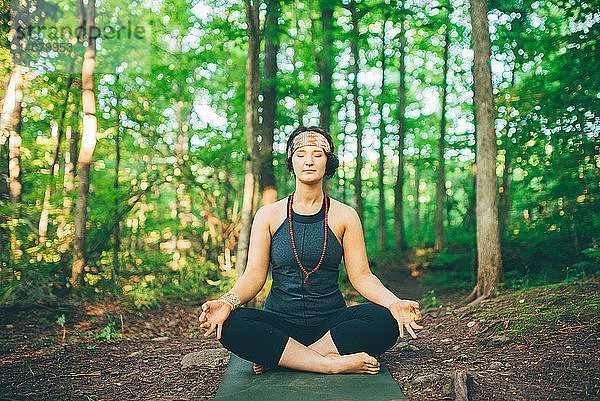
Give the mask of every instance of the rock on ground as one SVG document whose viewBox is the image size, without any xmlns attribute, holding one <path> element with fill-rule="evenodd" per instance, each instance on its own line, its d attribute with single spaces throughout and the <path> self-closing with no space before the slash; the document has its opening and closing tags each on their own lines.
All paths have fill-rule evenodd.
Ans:
<svg viewBox="0 0 600 401">
<path fill-rule="evenodd" d="M 219 348 L 215 349 L 206 349 L 196 352 L 189 353 L 184 356 L 181 362 L 184 368 L 192 366 L 207 366 L 216 367 L 219 365 L 227 363 L 229 359 L 230 355 L 230 351 L 224 348 Z"/>
</svg>

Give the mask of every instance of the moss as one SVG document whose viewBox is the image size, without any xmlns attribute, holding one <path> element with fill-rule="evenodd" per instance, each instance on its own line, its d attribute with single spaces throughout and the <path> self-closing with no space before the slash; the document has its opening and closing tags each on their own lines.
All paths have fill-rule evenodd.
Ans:
<svg viewBox="0 0 600 401">
<path fill-rule="evenodd" d="M 501 321 L 494 326 L 495 334 L 505 334 L 515 338 L 523 337 L 530 333 L 548 330 L 562 330 L 566 332 L 572 330 L 577 330 L 595 325 L 600 319 L 600 296 L 598 292 L 598 283 L 562 283 L 521 290 L 502 295 L 489 304 L 483 305 L 473 314 L 473 318 L 484 319 L 489 322 L 496 320 Z M 505 329 L 502 323 L 508 320 L 508 324 Z"/>
</svg>

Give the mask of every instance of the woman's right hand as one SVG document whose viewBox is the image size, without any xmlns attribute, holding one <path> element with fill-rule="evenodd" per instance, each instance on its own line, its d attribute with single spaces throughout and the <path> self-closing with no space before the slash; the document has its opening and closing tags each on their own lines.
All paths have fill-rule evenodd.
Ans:
<svg viewBox="0 0 600 401">
<path fill-rule="evenodd" d="M 230 304 L 222 300 L 217 299 L 205 302 L 202 306 L 202 312 L 199 318 L 202 328 L 208 328 L 208 331 L 203 335 L 207 337 L 216 330 L 217 339 L 221 339 L 222 326 L 224 322 L 228 317 L 232 310 L 232 308 Z"/>
</svg>

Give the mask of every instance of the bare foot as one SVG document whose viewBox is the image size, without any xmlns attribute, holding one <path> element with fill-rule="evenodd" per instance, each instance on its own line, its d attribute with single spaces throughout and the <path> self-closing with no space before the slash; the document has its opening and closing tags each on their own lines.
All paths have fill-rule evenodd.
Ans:
<svg viewBox="0 0 600 401">
<path fill-rule="evenodd" d="M 330 355 L 326 357 L 331 361 L 331 374 L 344 373 L 358 373 L 377 374 L 380 369 L 380 365 L 377 359 L 364 352 L 354 353 L 356 354 L 342 355 Z"/>
<path fill-rule="evenodd" d="M 256 363 L 253 363 L 253 370 L 255 373 L 255 374 L 259 375 L 268 371 L 272 369 L 272 367 L 270 366 L 266 366 L 260 365 Z"/>
</svg>

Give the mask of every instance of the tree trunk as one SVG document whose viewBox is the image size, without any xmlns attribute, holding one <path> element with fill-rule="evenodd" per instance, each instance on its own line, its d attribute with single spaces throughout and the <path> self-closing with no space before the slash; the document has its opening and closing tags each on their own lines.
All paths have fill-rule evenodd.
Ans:
<svg viewBox="0 0 600 401">
<path fill-rule="evenodd" d="M 262 131 L 260 147 L 260 178 L 261 206 L 273 203 L 277 200 L 277 195 L 276 182 L 273 165 L 273 147 L 277 100 L 276 82 L 277 68 L 277 64 L 276 60 L 279 47 L 279 37 L 278 21 L 280 14 L 280 7 L 279 0 L 268 0 L 267 5 L 267 12 L 265 20 L 264 32 L 265 40 L 265 48 L 263 78 Z"/>
<path fill-rule="evenodd" d="M 512 203 L 511 192 L 512 192 L 510 175 L 512 170 L 511 161 L 512 156 L 510 138 L 507 136 L 508 132 L 508 122 L 504 140 L 505 142 L 504 167 L 503 171 L 501 189 L 499 201 L 499 233 L 501 237 L 506 235 L 506 230 L 509 223 L 509 219 L 511 204 Z"/>
<path fill-rule="evenodd" d="M 71 105 L 71 119 L 70 124 L 66 130 L 66 138 L 69 142 L 68 150 L 64 153 L 64 179 L 63 210 L 60 216 L 60 222 L 57 231 L 57 237 L 63 240 L 59 248 L 59 252 L 64 254 L 68 250 L 70 242 L 65 237 L 72 233 L 71 217 L 72 203 L 71 194 L 75 189 L 75 177 L 76 165 L 75 161 L 78 157 L 79 133 L 79 101 Z"/>
<path fill-rule="evenodd" d="M 384 166 L 385 157 L 384 150 L 384 140 L 386 136 L 384 118 L 383 114 L 385 98 L 385 71 L 386 67 L 385 48 L 386 43 L 385 39 L 386 29 L 385 31 L 386 19 L 383 20 L 382 37 L 381 60 L 382 77 L 381 82 L 381 88 L 379 110 L 380 119 L 379 134 L 379 155 L 378 176 L 379 198 L 379 210 L 378 217 L 379 221 L 378 228 L 378 237 L 380 250 L 386 250 L 388 247 L 386 237 L 386 214 L 385 210 L 386 204 L 385 199 L 384 176 L 385 171 Z"/>
<path fill-rule="evenodd" d="M 345 113 L 344 125 L 342 131 L 344 132 L 342 142 L 339 148 L 340 160 L 340 170 L 343 175 L 343 184 L 340 189 L 341 189 L 341 198 L 343 203 L 347 203 L 347 195 L 346 190 L 348 182 L 348 179 L 346 167 L 344 160 L 344 156 L 347 149 L 346 141 L 347 137 L 346 130 L 348 119 L 348 110 L 346 105 L 344 105 Z"/>
<path fill-rule="evenodd" d="M 236 258 L 236 268 L 238 272 L 238 277 L 242 276 L 246 267 L 252 217 L 255 182 L 257 178 L 258 153 L 257 144 L 258 122 L 259 63 L 260 42 L 259 29 L 259 0 L 245 0 L 245 4 L 247 20 L 248 50 L 246 61 L 245 106 L 245 119 L 244 130 L 247 146 L 247 153 L 246 157 L 243 202 L 241 217 L 241 227 Z"/>
<path fill-rule="evenodd" d="M 415 175 L 415 198 L 413 212 L 413 231 L 414 243 L 421 245 L 420 220 L 421 222 L 420 213 L 420 173 L 418 163 L 414 163 Z"/>
<path fill-rule="evenodd" d="M 435 221 L 435 244 L 434 249 L 437 251 L 441 250 L 444 245 L 445 240 L 444 235 L 444 205 L 446 196 L 445 177 L 445 144 L 446 122 L 447 85 L 448 63 L 448 54 L 450 39 L 447 26 L 446 30 L 443 60 L 443 70 L 441 109 L 440 136 L 439 141 L 439 157 L 437 173 L 436 198 Z"/>
<path fill-rule="evenodd" d="M 114 184 L 115 194 L 113 216 L 114 221 L 113 234 L 113 249 L 112 272 L 112 280 L 115 281 L 116 277 L 120 270 L 120 265 L 119 254 L 121 246 L 121 231 L 119 211 L 119 198 L 117 195 L 119 192 L 119 179 L 120 157 L 120 136 L 122 127 L 121 122 L 120 107 L 119 109 L 120 99 L 118 95 L 115 109 L 116 113 L 116 117 L 115 144 L 116 157 L 115 166 L 115 175 Z M 120 76 L 118 74 L 115 85 L 118 81 Z"/>
<path fill-rule="evenodd" d="M 322 50 L 318 54 L 317 61 L 316 59 L 320 80 L 320 97 L 319 101 L 320 123 L 320 127 L 329 132 L 331 124 L 332 90 L 333 58 L 333 39 L 332 35 L 333 13 L 333 5 L 336 3 L 329 0 L 320 0 L 321 16 L 321 28 Z"/>
<path fill-rule="evenodd" d="M 86 25 L 88 45 L 85 52 L 82 70 L 82 107 L 84 115 L 83 120 L 83 133 L 78 162 L 78 185 L 74 224 L 73 258 L 71 284 L 75 288 L 81 286 L 83 269 L 86 262 L 86 225 L 90 178 L 90 167 L 96 140 L 97 125 L 94 86 L 94 73 L 96 50 L 96 29 L 95 25 L 96 11 L 94 1 L 89 1 L 87 5 Z"/>
<path fill-rule="evenodd" d="M 176 142 L 176 157 L 178 172 L 174 183 L 176 187 L 176 200 L 175 205 L 176 227 L 174 235 L 175 239 L 175 250 L 172 255 L 173 268 L 179 269 L 180 285 L 184 285 L 184 271 L 185 263 L 184 250 L 179 247 L 183 239 L 182 234 L 182 228 L 187 225 L 187 214 L 185 210 L 188 206 L 185 198 L 186 186 L 180 179 L 181 175 L 181 171 L 185 168 L 184 163 L 184 159 L 187 154 L 189 147 L 189 140 L 186 134 L 187 130 L 187 118 L 183 117 L 183 109 L 184 105 L 183 101 L 177 101 L 174 106 L 176 114 L 177 127 L 178 127 Z M 182 98 L 182 88 L 178 84 L 178 97 Z M 187 109 L 185 114 L 187 115 Z"/>
<path fill-rule="evenodd" d="M 53 160 L 51 165 L 50 174 L 46 186 L 41 214 L 39 224 L 39 243 L 44 244 L 47 234 L 49 210 L 50 208 L 50 197 L 51 197 L 54 185 L 54 178 L 58 171 L 58 163 L 63 134 L 64 130 L 66 113 L 68 105 L 68 101 L 70 94 L 70 89 L 73 81 L 73 77 L 71 74 L 67 80 L 66 89 L 66 93 L 60 117 L 57 128 L 57 140 Z"/>
<path fill-rule="evenodd" d="M 512 155 L 511 146 L 512 148 L 511 139 L 508 135 L 512 109 L 511 105 L 507 105 L 506 116 L 507 123 L 504 132 L 504 148 L 505 152 L 504 157 L 504 165 L 502 179 L 501 190 L 499 198 L 499 231 L 501 239 L 506 233 L 506 229 L 510 222 L 509 219 L 512 200 L 512 184 L 510 175 L 512 171 L 511 160 Z M 515 62 L 512 69 L 510 88 L 514 88 L 515 82 L 515 73 L 517 69 L 517 65 Z M 518 54 L 518 49 L 514 52 Z"/>
<path fill-rule="evenodd" d="M 469 299 L 489 296 L 497 290 L 497 284 L 504 280 L 503 273 L 498 227 L 498 211 L 496 167 L 496 138 L 494 126 L 495 118 L 494 102 L 492 88 L 490 58 L 490 38 L 488 29 L 487 8 L 487 0 L 471 0 L 471 15 L 474 55 L 475 108 L 476 112 L 477 150 L 476 154 L 477 174 L 476 214 L 477 220 L 478 275 L 477 284 Z"/>
<path fill-rule="evenodd" d="M 362 179 L 361 174 L 363 165 L 362 152 L 362 132 L 361 109 L 359 99 L 358 77 L 360 60 L 359 55 L 358 43 L 359 35 L 359 30 L 358 26 L 359 18 L 357 5 L 355 0 L 350 0 L 350 9 L 352 17 L 351 50 L 354 61 L 354 79 L 352 91 L 353 97 L 355 118 L 357 146 L 356 167 L 354 178 L 355 190 L 355 197 L 356 211 L 364 225 L 364 208 L 362 196 Z"/>
<path fill-rule="evenodd" d="M 400 79 L 398 93 L 398 155 L 398 170 L 395 184 L 394 223 L 394 228 L 395 250 L 398 252 L 404 252 L 407 248 L 404 225 L 403 212 L 404 205 L 403 200 L 404 176 L 404 151 L 406 132 L 406 119 L 405 115 L 406 109 L 406 72 L 405 63 L 406 41 L 404 27 L 404 19 L 402 18 L 400 22 L 401 26 L 399 36 L 400 53 L 399 60 L 399 71 Z"/>
<path fill-rule="evenodd" d="M 297 31 L 294 37 L 294 49 L 299 49 L 301 41 L 300 40 L 301 30 L 299 20 L 299 0 L 294 0 L 294 8 L 293 15 L 294 23 L 293 25 Z M 303 125 L 303 118 L 306 113 L 306 105 L 302 99 L 297 95 L 296 104 L 296 118 L 299 125 Z M 314 50 L 315 38 L 315 25 L 312 16 L 312 1 L 308 1 L 307 6 L 310 22 L 311 20 L 311 38 Z M 298 82 L 300 81 L 300 75 L 301 69 L 296 67 L 296 63 L 299 58 L 298 52 L 294 50 L 292 61 L 294 66 L 293 75 L 293 79 Z M 287 185 L 289 180 L 283 180 L 283 187 L 284 193 L 288 193 Z M 313 52 L 313 56 L 317 57 Z"/>
<path fill-rule="evenodd" d="M 10 237 L 10 251 L 11 259 L 15 262 L 19 262 L 22 252 L 17 237 L 17 223 L 20 216 L 20 206 L 22 194 L 21 173 L 20 157 L 21 155 L 21 118 L 23 95 L 23 81 L 22 66 L 15 65 L 7 90 L 3 105 L 2 112 L 0 119 L 0 145 L 8 140 L 9 155 L 8 160 L 9 184 L 9 195 L 11 206 L 11 218 L 9 223 Z"/>
</svg>

